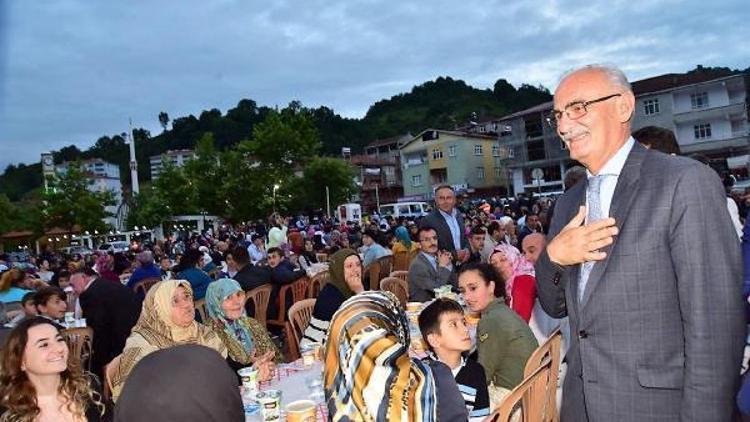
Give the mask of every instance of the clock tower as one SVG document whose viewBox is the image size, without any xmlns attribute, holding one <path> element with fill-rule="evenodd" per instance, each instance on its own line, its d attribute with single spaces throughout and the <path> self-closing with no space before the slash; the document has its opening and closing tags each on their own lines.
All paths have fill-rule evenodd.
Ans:
<svg viewBox="0 0 750 422">
<path fill-rule="evenodd" d="M 49 188 L 48 184 L 50 180 L 54 178 L 56 174 L 55 171 L 54 161 L 52 153 L 48 152 L 41 154 L 41 159 L 43 176 L 45 191 Z"/>
</svg>

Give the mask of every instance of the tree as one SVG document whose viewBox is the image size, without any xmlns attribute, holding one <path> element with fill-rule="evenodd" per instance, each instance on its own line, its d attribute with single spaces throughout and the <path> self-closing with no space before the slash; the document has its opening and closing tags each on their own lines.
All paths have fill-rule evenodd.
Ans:
<svg viewBox="0 0 750 422">
<path fill-rule="evenodd" d="M 288 197 L 295 171 L 304 167 L 319 149 L 318 133 L 309 115 L 309 111 L 300 107 L 298 103 L 294 103 L 280 112 L 270 112 L 264 121 L 254 127 L 252 140 L 241 142 L 236 151 L 243 162 L 235 167 L 248 166 L 249 174 L 255 175 L 255 179 L 248 186 L 257 186 L 254 196 L 248 196 L 243 200 L 266 198 L 266 200 L 255 204 L 269 207 L 264 210 L 269 214 L 273 207 L 273 185 L 280 185 L 276 193 L 277 198 Z M 254 212 L 262 211 L 251 206 L 247 211 Z M 228 176 L 230 184 L 232 176 Z"/>
<path fill-rule="evenodd" d="M 186 163 L 183 168 L 186 177 L 194 184 L 196 192 L 197 206 L 201 211 L 205 211 L 215 215 L 220 215 L 224 207 L 221 200 L 218 195 L 217 187 L 220 186 L 224 177 L 224 173 L 220 165 L 221 159 L 214 146 L 214 138 L 212 132 L 206 132 L 196 145 L 196 158 Z"/>
<path fill-rule="evenodd" d="M 247 154 L 256 163 L 258 167 L 266 176 L 266 180 L 268 184 L 282 183 L 290 178 L 297 166 L 301 166 L 317 153 L 320 146 L 317 131 L 305 109 L 300 109 L 297 103 L 291 103 L 290 107 L 278 112 L 271 112 L 263 122 L 255 126 L 251 140 L 242 142 L 239 151 Z"/>
<path fill-rule="evenodd" d="M 44 225 L 46 229 L 58 227 L 73 231 L 74 226 L 78 225 L 83 231 L 106 230 L 110 229 L 103 220 L 112 216 L 104 207 L 116 205 L 114 194 L 110 191 L 91 191 L 92 180 L 88 178 L 81 168 L 78 161 L 69 163 L 67 170 L 50 181 L 51 188 L 42 195 L 45 205 L 42 212 Z"/>
<path fill-rule="evenodd" d="M 133 227 L 137 226 L 156 227 L 166 220 L 170 215 L 167 205 L 158 194 L 153 187 L 146 187 L 132 198 L 126 224 L 128 228 L 132 229 Z"/>
<path fill-rule="evenodd" d="M 170 120 L 169 116 L 166 112 L 162 111 L 158 114 L 158 118 L 159 122 L 163 129 L 163 132 L 166 132 L 167 126 Z"/>
<path fill-rule="evenodd" d="M 328 186 L 331 206 L 346 202 L 357 189 L 354 181 L 355 169 L 346 161 L 341 159 L 325 157 L 316 157 L 309 162 L 304 170 L 302 178 L 297 181 L 296 197 L 300 202 L 298 208 L 312 207 L 325 209 L 326 203 L 326 188 Z"/>
<path fill-rule="evenodd" d="M 4 233 L 13 230 L 15 227 L 15 220 L 17 215 L 17 211 L 15 205 L 11 203 L 7 196 L 3 194 L 0 194 L 0 233 Z"/>
<path fill-rule="evenodd" d="M 200 210 L 198 203 L 198 196 L 196 187 L 192 180 L 186 175 L 183 169 L 175 166 L 169 161 L 163 160 L 162 165 L 162 169 L 157 179 L 152 184 L 154 191 L 154 196 L 158 206 L 163 207 L 167 216 L 194 214 Z"/>
</svg>

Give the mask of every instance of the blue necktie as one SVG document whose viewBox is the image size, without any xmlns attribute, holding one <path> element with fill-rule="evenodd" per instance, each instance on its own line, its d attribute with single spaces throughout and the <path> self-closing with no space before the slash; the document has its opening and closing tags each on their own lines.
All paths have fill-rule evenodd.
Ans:
<svg viewBox="0 0 750 422">
<path fill-rule="evenodd" d="M 587 202 L 587 211 L 586 224 L 591 224 L 604 218 L 600 200 L 601 184 L 607 175 L 602 174 L 595 176 L 589 178 L 586 192 Z M 582 264 L 580 276 L 578 294 L 579 302 L 582 301 L 584 293 L 590 273 L 596 261 L 587 261 Z"/>
</svg>

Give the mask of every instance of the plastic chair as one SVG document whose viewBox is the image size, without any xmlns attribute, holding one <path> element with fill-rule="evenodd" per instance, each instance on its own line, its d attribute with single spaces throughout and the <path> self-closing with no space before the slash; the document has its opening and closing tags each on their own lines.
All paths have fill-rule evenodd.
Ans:
<svg viewBox="0 0 750 422">
<path fill-rule="evenodd" d="M 556 395 L 556 389 L 550 391 L 547 387 L 551 374 L 552 359 L 546 359 L 538 367 L 505 397 L 499 406 L 487 420 L 498 422 L 508 422 L 520 420 L 531 422 L 544 422 L 553 420 L 557 410 L 549 407 L 549 395 Z"/>
<path fill-rule="evenodd" d="M 401 304 L 402 308 L 405 308 L 409 296 L 408 291 L 408 285 L 406 281 L 400 278 L 394 277 L 387 277 L 380 281 L 380 289 L 385 291 L 389 291 L 393 293 L 399 300 Z"/>
<path fill-rule="evenodd" d="M 410 263 L 410 253 L 407 251 L 403 251 L 394 253 L 393 258 L 393 271 L 407 271 Z"/>
<path fill-rule="evenodd" d="M 289 345 L 290 362 L 299 358 L 299 344 L 312 317 L 312 314 L 316 299 L 305 299 L 294 303 L 289 310 L 289 326 L 291 329 L 291 337 L 287 337 L 287 341 Z"/>
<path fill-rule="evenodd" d="M 318 273 L 310 279 L 308 290 L 306 297 L 309 298 L 316 298 L 322 289 L 324 285 L 328 282 L 330 275 L 329 270 L 325 270 Z"/>
<path fill-rule="evenodd" d="M 379 286 L 379 281 L 389 276 L 389 275 L 393 270 L 393 265 L 394 259 L 393 255 L 387 255 L 378 259 L 377 261 L 380 265 L 380 270 L 378 282 L 375 286 Z"/>
<path fill-rule="evenodd" d="M 196 300 L 194 303 L 195 308 L 199 315 L 201 320 L 200 322 L 204 324 L 208 324 L 208 316 L 205 301 L 205 299 L 199 299 L 201 300 Z"/>
<path fill-rule="evenodd" d="M 305 299 L 306 294 L 308 289 L 309 279 L 306 275 L 289 284 L 282 286 L 279 291 L 278 300 L 278 305 L 279 312 L 276 318 L 267 320 L 267 324 L 284 328 L 287 320 L 286 297 L 291 294 L 293 304 Z"/>
<path fill-rule="evenodd" d="M 364 273 L 369 279 L 369 285 L 369 290 L 377 290 L 379 287 L 381 268 L 379 261 L 373 262 L 365 268 Z M 368 287 L 366 284 L 365 287 L 366 289 Z"/>
<path fill-rule="evenodd" d="M 551 372 L 548 381 L 547 390 L 553 392 L 547 395 L 546 409 L 550 409 L 548 414 L 550 417 L 544 421 L 558 422 L 559 418 L 557 411 L 557 393 L 556 395 L 561 359 L 561 349 L 562 335 L 558 327 L 544 343 L 540 346 L 532 353 L 527 361 L 524 371 L 524 378 L 529 377 L 534 371 L 545 363 L 547 359 L 551 360 Z"/>
<path fill-rule="evenodd" d="M 138 281 L 133 288 L 134 292 L 137 294 L 142 291 L 143 298 L 151 287 L 152 287 L 159 282 L 163 280 L 160 278 L 154 277 L 152 278 L 148 278 Z"/>
<path fill-rule="evenodd" d="M 68 345 L 69 349 L 69 354 L 71 359 L 77 359 L 81 368 L 87 369 L 89 372 L 91 369 L 91 359 L 93 351 L 93 339 L 94 333 L 92 327 L 78 327 L 61 330 L 61 335 Z"/>
<path fill-rule="evenodd" d="M 255 319 L 265 326 L 266 322 L 266 315 L 270 298 L 272 287 L 269 283 L 246 292 L 246 301 L 251 300 L 254 306 L 254 319 Z"/>
<path fill-rule="evenodd" d="M 408 283 L 408 271 L 397 270 L 393 270 L 389 275 L 389 277 L 395 277 L 403 280 Z"/>
</svg>

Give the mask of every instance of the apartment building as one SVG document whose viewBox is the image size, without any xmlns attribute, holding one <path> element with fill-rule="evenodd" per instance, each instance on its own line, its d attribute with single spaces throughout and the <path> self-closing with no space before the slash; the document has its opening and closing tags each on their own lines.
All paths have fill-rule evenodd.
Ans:
<svg viewBox="0 0 750 422">
<path fill-rule="evenodd" d="M 157 179 L 163 168 L 163 162 L 168 162 L 177 167 L 181 167 L 188 161 L 193 159 L 197 156 L 193 150 L 185 149 L 179 150 L 168 150 L 167 152 L 157 155 L 152 156 L 149 158 L 151 179 L 153 180 Z"/>
<path fill-rule="evenodd" d="M 506 174 L 500 163 L 500 153 L 496 137 L 488 135 L 458 131 L 427 129 L 410 140 L 400 148 L 400 157 L 404 195 L 403 199 L 418 200 L 429 200 L 433 198 L 434 188 L 442 184 L 450 184 L 460 193 L 483 195 L 497 195 L 505 190 L 506 182 Z"/>
<path fill-rule="evenodd" d="M 412 139 L 412 134 L 407 134 L 380 140 L 376 140 L 366 145 L 364 154 L 351 156 L 349 160 L 357 169 L 355 181 L 360 188 L 358 201 L 367 212 L 375 211 L 380 203 L 396 202 L 403 194 L 403 188 L 401 175 L 399 147 Z"/>
<path fill-rule="evenodd" d="M 750 76 L 746 74 L 729 75 L 725 72 L 706 71 L 681 74 L 666 74 L 633 82 L 632 87 L 636 97 L 636 106 L 632 126 L 633 131 L 649 126 L 664 128 L 673 132 L 683 155 L 703 154 L 719 167 L 727 167 L 740 176 L 746 176 L 750 154 L 750 127 L 748 111 L 748 92 L 750 88 Z M 569 154 L 559 136 L 545 123 L 552 109 L 552 102 L 547 102 L 510 115 L 477 124 L 469 129 L 472 133 L 494 135 L 499 147 L 501 165 L 508 168 L 513 194 L 521 192 L 546 194 L 558 193 L 563 190 L 562 177 L 566 169 L 577 163 L 569 158 Z M 533 178 L 534 174 L 543 176 L 538 179 Z"/>
</svg>

